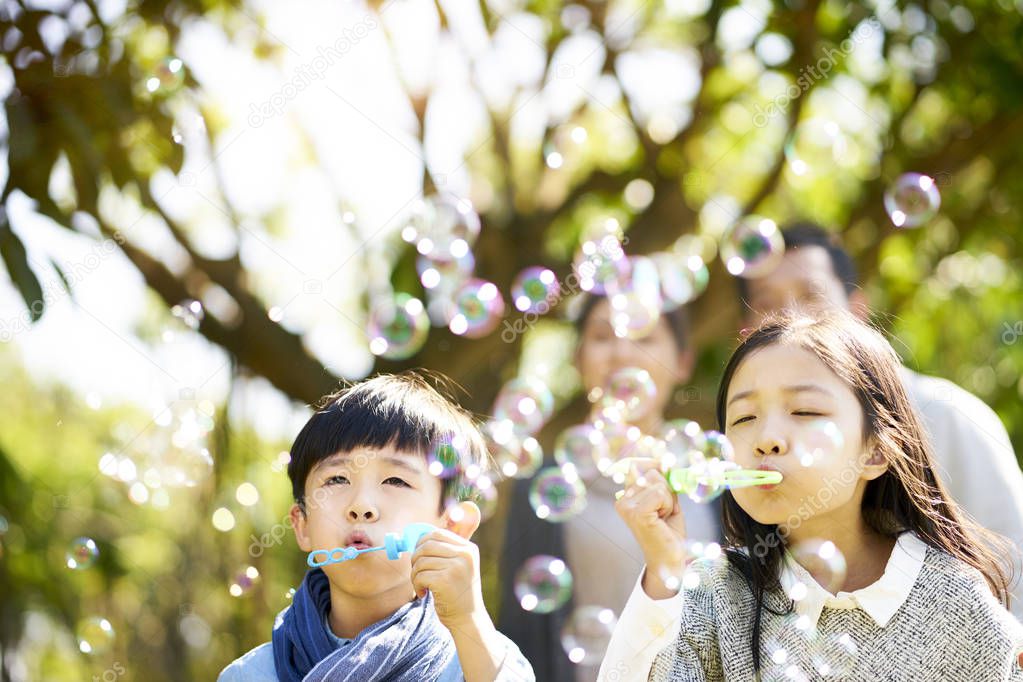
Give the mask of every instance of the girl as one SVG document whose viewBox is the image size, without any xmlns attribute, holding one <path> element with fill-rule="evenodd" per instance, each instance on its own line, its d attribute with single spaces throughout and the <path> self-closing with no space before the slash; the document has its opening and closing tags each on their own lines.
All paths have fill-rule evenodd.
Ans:
<svg viewBox="0 0 1023 682">
<path fill-rule="evenodd" d="M 928 680 L 1023 680 L 1016 654 L 1023 641 L 1023 628 L 1004 608 L 1008 578 L 998 558 L 1007 546 L 963 516 L 934 474 L 929 444 L 898 377 L 898 356 L 880 334 L 847 314 L 820 318 L 793 316 L 768 321 L 743 341 L 726 366 L 717 402 L 718 425 L 733 442 L 738 465 L 782 472 L 783 482 L 771 487 L 737 489 L 722 496 L 727 548 L 723 555 L 688 562 L 684 549 L 686 522 L 661 473 L 648 472 L 628 488 L 616 506 L 643 550 L 646 566 L 617 625 L 600 672 L 601 680 L 726 680 L 779 679 Z M 818 584 L 808 571 L 819 567 L 793 549 L 824 541 L 832 542 L 848 564 L 834 595 Z M 818 433 L 823 419 L 842 435 L 807 462 L 805 445 Z"/>
</svg>

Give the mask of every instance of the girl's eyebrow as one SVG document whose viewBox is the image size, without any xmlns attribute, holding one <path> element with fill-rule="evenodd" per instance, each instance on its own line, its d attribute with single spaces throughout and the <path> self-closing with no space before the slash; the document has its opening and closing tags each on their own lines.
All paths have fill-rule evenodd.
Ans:
<svg viewBox="0 0 1023 682">
<path fill-rule="evenodd" d="M 822 394 L 833 398 L 833 394 L 825 388 L 814 384 L 801 384 L 785 387 L 781 391 L 788 393 L 813 392 Z M 758 393 L 754 390 L 749 390 L 735 394 L 728 402 L 728 406 L 739 400 L 750 398 Z"/>
</svg>

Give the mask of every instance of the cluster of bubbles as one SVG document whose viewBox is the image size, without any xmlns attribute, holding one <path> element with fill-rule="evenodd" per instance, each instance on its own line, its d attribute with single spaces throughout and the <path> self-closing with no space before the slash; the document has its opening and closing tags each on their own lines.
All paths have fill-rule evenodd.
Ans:
<svg viewBox="0 0 1023 682">
<path fill-rule="evenodd" d="M 168 488 L 193 488 L 204 482 L 213 472 L 213 459 L 208 448 L 208 437 L 213 428 L 214 405 L 208 401 L 182 401 L 171 406 L 160 409 L 147 429 L 119 452 L 108 452 L 100 457 L 98 465 L 101 472 L 109 477 L 123 482 L 128 488 L 128 496 L 136 505 L 149 503 L 158 508 L 167 508 L 169 501 Z"/>
<path fill-rule="evenodd" d="M 933 218 L 940 208 L 941 199 L 936 181 L 930 176 L 917 173 L 906 173 L 899 176 L 884 194 L 884 206 L 893 224 L 899 228 L 912 228 L 919 227 Z"/>
<path fill-rule="evenodd" d="M 478 339 L 494 332 L 508 309 L 505 295 L 495 283 L 474 275 L 475 259 L 472 248 L 480 232 L 481 221 L 468 200 L 437 194 L 417 202 L 400 236 L 418 250 L 416 269 L 426 297 L 425 302 L 406 293 L 390 292 L 372 297 L 367 324 L 370 352 L 387 359 L 398 360 L 413 356 L 424 346 L 431 326 L 446 326 L 453 334 Z M 643 338 L 655 328 L 661 314 L 678 308 L 703 292 L 708 284 L 708 269 L 702 258 L 677 244 L 671 249 L 646 256 L 626 256 L 624 248 L 624 232 L 617 218 L 603 218 L 585 228 L 572 264 L 572 286 L 567 288 L 552 269 L 538 265 L 525 268 L 514 278 L 507 296 L 513 308 L 524 314 L 547 314 L 570 289 L 608 296 L 612 305 L 615 333 L 624 338 Z"/>
<path fill-rule="evenodd" d="M 839 680 L 848 678 L 859 654 L 858 646 L 848 633 L 820 634 L 807 617 L 793 614 L 781 625 L 781 632 L 765 639 L 766 660 L 765 679 L 778 680 L 806 680 L 811 679 Z M 846 561 L 840 550 L 829 540 L 809 539 L 796 543 L 788 549 L 792 559 L 803 569 L 792 574 L 798 576 L 783 587 L 787 596 L 796 603 L 806 599 L 811 589 L 819 589 L 813 583 L 834 595 L 840 591 L 846 576 Z"/>
</svg>

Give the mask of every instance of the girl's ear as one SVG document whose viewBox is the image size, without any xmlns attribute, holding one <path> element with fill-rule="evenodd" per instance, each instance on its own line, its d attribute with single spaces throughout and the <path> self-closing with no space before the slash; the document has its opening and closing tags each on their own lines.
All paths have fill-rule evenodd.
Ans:
<svg viewBox="0 0 1023 682">
<path fill-rule="evenodd" d="M 881 448 L 875 444 L 871 444 L 868 449 L 863 453 L 863 469 L 860 477 L 866 480 L 873 480 L 880 477 L 888 470 L 889 466 L 888 462 Z"/>
<path fill-rule="evenodd" d="M 298 546 L 304 552 L 308 552 L 312 551 L 312 541 L 308 534 L 306 526 L 307 519 L 306 514 L 298 503 L 292 505 L 289 514 L 290 521 L 295 533 Z"/>
<path fill-rule="evenodd" d="M 447 508 L 441 518 L 442 527 L 468 540 L 480 525 L 482 518 L 480 508 L 472 501 L 462 501 Z"/>
</svg>

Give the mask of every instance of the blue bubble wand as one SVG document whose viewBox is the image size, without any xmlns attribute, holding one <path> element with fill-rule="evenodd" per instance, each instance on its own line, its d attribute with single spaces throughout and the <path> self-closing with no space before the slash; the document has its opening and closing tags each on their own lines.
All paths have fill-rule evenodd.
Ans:
<svg viewBox="0 0 1023 682">
<path fill-rule="evenodd" d="M 413 552 L 420 538 L 436 530 L 436 526 L 426 523 L 414 523 L 405 527 L 401 534 L 393 533 L 386 534 L 384 545 L 359 549 L 352 547 L 337 547 L 329 550 L 321 549 L 310 552 L 307 559 L 307 564 L 312 568 L 348 561 L 368 552 L 385 551 L 389 560 L 396 560 L 403 552 Z"/>
</svg>

